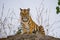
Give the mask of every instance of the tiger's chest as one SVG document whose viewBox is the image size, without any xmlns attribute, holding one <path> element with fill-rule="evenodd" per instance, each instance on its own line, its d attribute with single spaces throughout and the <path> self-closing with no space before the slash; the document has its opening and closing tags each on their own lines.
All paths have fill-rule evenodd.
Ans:
<svg viewBox="0 0 60 40">
<path fill-rule="evenodd" d="M 24 29 L 29 30 L 29 26 L 28 22 L 22 22 L 22 27 L 24 27 Z"/>
<path fill-rule="evenodd" d="M 27 23 L 25 23 L 25 29 L 26 27 L 28 31 L 29 29 L 29 24 Z"/>
</svg>

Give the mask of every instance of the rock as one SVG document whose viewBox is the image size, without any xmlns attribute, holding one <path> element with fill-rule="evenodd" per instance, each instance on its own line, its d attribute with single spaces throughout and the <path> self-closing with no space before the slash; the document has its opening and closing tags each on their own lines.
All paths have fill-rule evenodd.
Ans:
<svg viewBox="0 0 60 40">
<path fill-rule="evenodd" d="M 9 37 L 0 39 L 1 40 L 60 40 L 59 38 L 55 38 L 50 36 L 43 36 L 40 34 L 19 34 L 12 36 L 7 36 Z"/>
</svg>

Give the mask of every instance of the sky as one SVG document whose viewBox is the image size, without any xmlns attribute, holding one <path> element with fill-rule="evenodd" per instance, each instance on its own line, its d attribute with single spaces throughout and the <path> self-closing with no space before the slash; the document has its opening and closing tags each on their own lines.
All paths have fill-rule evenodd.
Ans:
<svg viewBox="0 0 60 40">
<path fill-rule="evenodd" d="M 42 12 L 42 17 L 43 17 L 43 24 L 42 25 L 43 25 L 46 32 L 45 32 L 46 34 L 48 33 L 46 33 L 47 31 L 46 31 L 46 27 L 45 27 L 47 25 L 48 21 L 47 22 L 45 22 L 46 19 L 48 19 L 48 16 L 49 16 L 49 27 L 48 27 L 49 28 L 49 34 L 47 35 L 54 36 L 54 37 L 57 37 L 60 38 L 60 32 L 59 32 L 60 31 L 60 22 L 59 22 L 60 21 L 60 18 L 59 17 L 60 17 L 60 14 L 59 14 L 58 15 L 56 14 L 56 6 L 57 6 L 57 3 L 58 1 L 57 0 L 0 0 L 0 16 L 1 16 L 2 7 L 4 3 L 3 19 L 4 19 L 4 17 L 9 17 L 10 15 L 17 19 L 13 19 L 12 24 L 14 25 L 14 24 L 17 25 L 14 27 L 14 30 L 17 30 L 18 27 L 17 27 L 19 25 L 19 21 L 18 21 L 20 19 L 20 8 L 30 8 L 30 14 L 33 20 L 37 25 L 40 25 L 37 19 L 39 17 L 37 16 L 37 11 L 39 16 L 39 8 L 44 8 L 44 11 Z M 53 26 L 51 26 L 54 23 L 55 23 Z M 15 34 L 11 32 L 11 34 Z M 12 27 L 12 30 L 13 30 L 13 27 Z M 9 35 L 9 32 L 7 33 Z M 13 13 L 15 13 L 15 15 Z M 9 23 L 11 22 L 9 21 Z M 58 23 L 56 21 L 58 21 Z M 9 30 L 8 28 L 7 29 Z M 36 9 L 38 9 L 36 10 Z M 46 11 L 47 10 L 47 12 Z M 46 14 L 48 14 L 46 15 Z M 12 13 L 11 13 L 12 12 Z M 18 19 L 18 20 L 17 20 Z M 8 23 L 8 22 L 7 22 Z M 1 26 L 0 26 L 1 27 Z M 54 29 L 54 30 L 53 29 Z M 53 30 L 53 31 L 52 31 Z"/>
</svg>

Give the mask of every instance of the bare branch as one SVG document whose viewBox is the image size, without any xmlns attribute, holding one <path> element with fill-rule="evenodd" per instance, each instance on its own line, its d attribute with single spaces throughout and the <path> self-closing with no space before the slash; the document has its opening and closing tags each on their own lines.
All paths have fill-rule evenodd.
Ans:
<svg viewBox="0 0 60 40">
<path fill-rule="evenodd" d="M 1 15 L 1 19 L 2 19 L 4 8 L 4 3 L 3 3 Z"/>
</svg>

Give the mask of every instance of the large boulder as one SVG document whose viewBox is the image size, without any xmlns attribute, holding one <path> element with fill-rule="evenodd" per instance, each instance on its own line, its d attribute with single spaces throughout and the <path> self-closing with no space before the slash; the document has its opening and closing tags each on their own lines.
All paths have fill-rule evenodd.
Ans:
<svg viewBox="0 0 60 40">
<path fill-rule="evenodd" d="M 9 37 L 0 39 L 1 40 L 60 40 L 59 38 L 57 38 L 50 36 L 45 36 L 38 34 L 19 34 L 12 36 L 7 36 Z"/>
</svg>

